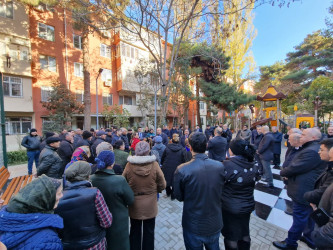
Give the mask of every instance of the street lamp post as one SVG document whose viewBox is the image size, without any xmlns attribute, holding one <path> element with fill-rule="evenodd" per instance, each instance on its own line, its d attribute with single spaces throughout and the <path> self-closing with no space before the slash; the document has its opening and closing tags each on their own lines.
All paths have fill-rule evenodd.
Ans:
<svg viewBox="0 0 333 250">
<path fill-rule="evenodd" d="M 98 74 L 96 78 L 96 130 L 98 130 L 99 126 L 99 118 L 98 103 L 98 79 L 101 74 L 103 71 L 103 70 L 101 67 L 98 72 Z"/>
</svg>

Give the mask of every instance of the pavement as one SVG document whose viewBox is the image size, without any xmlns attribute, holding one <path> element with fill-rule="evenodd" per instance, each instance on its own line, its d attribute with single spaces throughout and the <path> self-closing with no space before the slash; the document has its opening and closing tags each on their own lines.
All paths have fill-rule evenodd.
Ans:
<svg viewBox="0 0 333 250">
<path fill-rule="evenodd" d="M 155 236 L 155 250 L 181 250 L 185 248 L 183 240 L 181 223 L 182 217 L 182 211 L 183 203 L 175 200 L 173 201 L 166 197 L 165 191 L 163 191 L 158 202 L 159 208 L 159 212 L 156 219 Z M 287 231 L 260 218 L 253 214 L 252 214 L 250 222 L 250 233 L 252 241 L 251 246 L 251 250 L 266 250 L 277 249 L 272 244 L 273 241 L 279 241 L 284 240 L 287 236 Z M 20 164 L 22 165 L 10 166 L 8 169 L 11 174 L 11 178 L 22 175 L 27 174 L 27 164 Z M 299 242 L 298 250 L 306 250 L 310 249 L 303 242 Z M 222 235 L 220 238 L 220 248 L 225 250 Z M 35 167 L 34 167 L 32 172 L 36 173 Z"/>
</svg>

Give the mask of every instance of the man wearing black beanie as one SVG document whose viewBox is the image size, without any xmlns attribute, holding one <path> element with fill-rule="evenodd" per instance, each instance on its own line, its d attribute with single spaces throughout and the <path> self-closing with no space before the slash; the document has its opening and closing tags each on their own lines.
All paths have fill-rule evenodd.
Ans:
<svg viewBox="0 0 333 250">
<path fill-rule="evenodd" d="M 41 138 L 38 136 L 37 131 L 34 127 L 30 131 L 29 135 L 25 136 L 22 141 L 21 144 L 21 145 L 27 149 L 28 163 L 28 174 L 31 175 L 32 173 L 32 169 L 33 163 L 35 160 L 36 169 L 38 166 L 38 161 L 40 153 L 39 147 L 41 142 Z"/>
</svg>

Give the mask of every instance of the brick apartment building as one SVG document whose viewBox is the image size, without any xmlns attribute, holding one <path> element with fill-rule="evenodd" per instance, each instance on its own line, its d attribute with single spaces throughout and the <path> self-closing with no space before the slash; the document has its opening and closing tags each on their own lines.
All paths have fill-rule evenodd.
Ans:
<svg viewBox="0 0 333 250">
<path fill-rule="evenodd" d="M 17 150 L 22 137 L 28 132 L 30 128 L 35 127 L 41 132 L 43 123 L 48 121 L 48 112 L 42 105 L 48 98 L 52 82 L 59 80 L 69 88 L 76 96 L 77 101 L 83 102 L 83 57 L 81 32 L 73 28 L 73 22 L 70 11 L 59 7 L 49 7 L 43 4 L 36 7 L 24 5 L 15 1 L 0 0 L 0 55 L 1 61 L 0 70 L 4 75 L 3 79 L 7 142 L 8 151 Z M 134 73 L 135 68 L 141 58 L 148 60 L 151 58 L 148 51 L 137 38 L 128 39 L 128 34 L 122 29 L 95 32 L 88 35 L 89 51 L 91 107 L 92 120 L 91 127 L 96 128 L 96 88 L 95 84 L 99 69 L 103 68 L 102 74 L 98 81 L 98 87 L 97 91 L 99 110 L 99 125 L 104 128 L 109 125 L 101 115 L 104 104 L 112 105 L 118 104 L 127 109 L 131 115 L 130 119 L 131 125 L 145 125 L 143 121 L 148 117 L 153 117 L 153 112 L 141 112 L 137 104 L 140 99 L 139 88 Z M 169 104 L 168 125 L 183 123 Z M 79 114 L 74 117 L 72 128 L 83 128 L 84 114 Z M 196 123 L 195 113 L 196 107 L 195 102 L 190 102 L 189 118 L 193 127 Z M 199 106 L 204 115 L 205 109 L 204 104 Z"/>
</svg>

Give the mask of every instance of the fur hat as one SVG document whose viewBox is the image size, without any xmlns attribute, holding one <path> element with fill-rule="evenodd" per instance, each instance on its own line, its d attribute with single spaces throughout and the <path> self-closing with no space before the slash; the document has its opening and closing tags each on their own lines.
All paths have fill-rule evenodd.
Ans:
<svg viewBox="0 0 333 250">
<path fill-rule="evenodd" d="M 143 141 L 142 141 L 138 143 L 135 148 L 135 155 L 138 156 L 144 156 L 149 154 L 150 148 L 149 144 L 147 142 Z"/>
<path fill-rule="evenodd" d="M 46 139 L 46 143 L 49 144 L 56 142 L 61 141 L 61 138 L 57 137 L 54 137 L 52 136 Z"/>
</svg>

